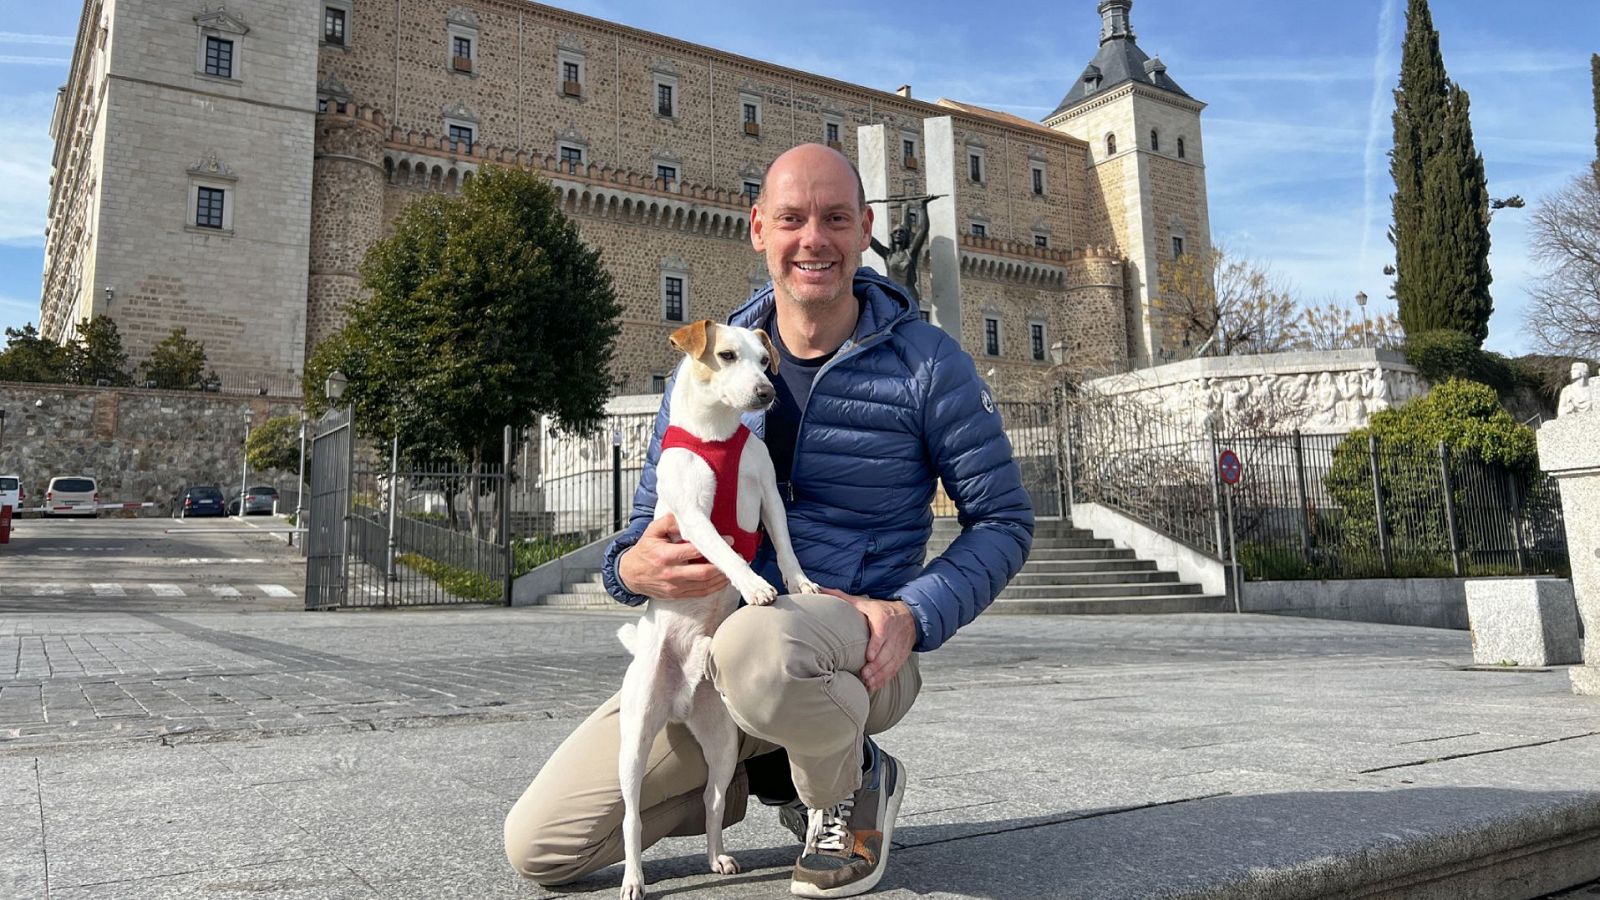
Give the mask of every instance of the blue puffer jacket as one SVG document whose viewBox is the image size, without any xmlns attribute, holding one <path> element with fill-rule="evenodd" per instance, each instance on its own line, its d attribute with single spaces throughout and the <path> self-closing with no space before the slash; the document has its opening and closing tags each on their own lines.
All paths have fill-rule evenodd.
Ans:
<svg viewBox="0 0 1600 900">
<path fill-rule="evenodd" d="M 934 650 L 987 607 L 1023 564 L 1032 542 L 1033 512 L 993 401 L 968 354 L 943 330 L 921 321 L 915 304 L 900 286 L 863 267 L 855 275 L 854 294 L 865 303 L 855 333 L 816 376 L 795 449 L 787 522 L 802 569 L 817 583 L 855 594 L 904 600 L 917 618 L 917 651 Z M 664 399 L 628 526 L 607 550 L 602 578 L 619 601 L 635 606 L 648 599 L 625 589 L 616 574 L 616 557 L 636 542 L 655 513 L 656 461 L 669 410 Z M 963 531 L 943 554 L 924 566 L 936 476 L 958 508 Z M 729 316 L 731 324 L 760 328 L 774 307 L 770 285 Z M 783 587 L 769 540 L 764 542 L 752 567 L 772 584 Z M 764 413 L 744 417 L 757 436 L 764 434 Z"/>
</svg>

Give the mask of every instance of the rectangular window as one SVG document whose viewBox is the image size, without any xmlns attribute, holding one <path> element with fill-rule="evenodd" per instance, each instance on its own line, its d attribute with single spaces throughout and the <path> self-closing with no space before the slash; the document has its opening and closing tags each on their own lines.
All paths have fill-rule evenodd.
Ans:
<svg viewBox="0 0 1600 900">
<path fill-rule="evenodd" d="M 825 124 L 825 139 L 830 144 L 836 144 L 840 143 L 840 127 L 838 123 L 829 122 Z"/>
<path fill-rule="evenodd" d="M 983 160 L 981 156 L 977 154 L 969 154 L 969 177 L 971 181 L 980 182 L 983 180 Z"/>
<path fill-rule="evenodd" d="M 1032 182 L 1031 186 L 1033 194 L 1042 196 L 1045 192 L 1044 185 L 1044 172 L 1042 168 L 1034 168 L 1031 170 Z"/>
<path fill-rule="evenodd" d="M 664 394 L 666 389 L 667 379 L 667 375 L 657 374 L 651 374 L 651 392 L 655 394 Z"/>
<path fill-rule="evenodd" d="M 563 78 L 564 82 L 577 83 L 580 81 L 580 68 L 578 63 L 574 62 L 563 62 Z"/>
<path fill-rule="evenodd" d="M 472 54 L 471 39 L 464 37 L 454 37 L 452 40 L 453 52 L 453 56 L 459 59 L 470 59 Z"/>
<path fill-rule="evenodd" d="M 662 180 L 670 184 L 676 181 L 678 176 L 676 167 L 667 165 L 657 165 L 657 177 Z"/>
<path fill-rule="evenodd" d="M 762 186 L 757 182 L 745 181 L 743 184 L 743 192 L 747 199 L 747 202 L 753 205 L 756 203 Z"/>
<path fill-rule="evenodd" d="M 931 314 L 929 310 L 925 309 L 919 309 L 919 316 L 922 322 L 926 323 L 931 321 Z"/>
<path fill-rule="evenodd" d="M 672 85 L 664 84 L 657 84 L 657 110 L 659 115 L 670 117 L 674 115 L 674 100 L 673 96 L 674 90 Z"/>
<path fill-rule="evenodd" d="M 345 42 L 346 28 L 346 10 L 334 7 L 325 7 L 324 14 L 324 41 L 328 43 L 343 46 Z"/>
<path fill-rule="evenodd" d="M 224 214 L 225 191 L 221 189 L 203 187 L 199 187 L 197 194 L 196 217 L 195 226 L 207 228 L 222 229 L 224 224 Z"/>
<path fill-rule="evenodd" d="M 987 232 L 986 225 L 974 222 L 970 224 L 970 234 L 975 237 L 987 237 Z"/>
<path fill-rule="evenodd" d="M 1181 257 L 1184 251 L 1183 237 L 1174 236 L 1172 240 L 1173 259 Z"/>
<path fill-rule="evenodd" d="M 991 356 L 1000 356 L 1000 323 L 998 319 L 993 317 L 985 317 L 984 322 L 985 346 L 985 354 Z"/>
<path fill-rule="evenodd" d="M 581 148 L 563 145 L 558 148 L 559 160 L 563 167 L 570 171 L 583 164 L 583 152 Z"/>
<path fill-rule="evenodd" d="M 682 278 L 668 276 L 664 278 L 664 318 L 669 321 L 684 322 L 684 300 L 683 291 L 684 283 Z"/>
<path fill-rule="evenodd" d="M 1040 323 L 1030 323 L 1030 343 L 1032 358 L 1036 361 L 1045 361 L 1045 342 L 1044 325 Z"/>
<path fill-rule="evenodd" d="M 758 122 L 758 110 L 756 104 L 750 103 L 745 103 L 742 105 L 743 111 L 743 121 L 747 124 L 754 124 Z"/>
<path fill-rule="evenodd" d="M 208 36 L 206 40 L 205 63 L 204 73 L 208 75 L 226 78 L 232 78 L 232 67 L 234 43 L 230 40 Z"/>
<path fill-rule="evenodd" d="M 1048 248 L 1048 236 L 1041 234 L 1034 234 L 1034 246 L 1040 248 Z"/>
<path fill-rule="evenodd" d="M 471 127 L 455 125 L 448 125 L 448 136 L 452 151 L 460 150 L 468 153 L 472 153 L 473 131 Z"/>
<path fill-rule="evenodd" d="M 906 139 L 902 141 L 903 147 L 903 156 L 907 159 L 912 159 L 916 157 L 916 145 L 914 140 Z"/>
</svg>

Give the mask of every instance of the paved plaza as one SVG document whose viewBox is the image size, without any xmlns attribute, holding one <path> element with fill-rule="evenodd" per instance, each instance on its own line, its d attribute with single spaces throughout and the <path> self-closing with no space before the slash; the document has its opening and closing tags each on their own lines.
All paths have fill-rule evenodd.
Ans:
<svg viewBox="0 0 1600 900">
<path fill-rule="evenodd" d="M 1565 670 L 1474 669 L 1466 632 L 1253 616 L 982 617 L 925 660 L 926 689 L 909 718 L 882 741 L 908 765 L 909 787 L 881 897 L 1035 898 L 1411 896 L 1439 898 L 1537 896 L 1593 878 L 1600 823 L 1600 704 L 1569 692 Z M 621 872 L 613 866 L 557 893 L 518 879 L 503 859 L 501 820 L 541 763 L 578 720 L 619 684 L 626 660 L 614 633 L 629 613 L 486 608 L 304 613 L 270 596 L 151 598 L 126 609 L 83 589 L 55 595 L 0 591 L 0 896 L 26 898 L 306 897 L 460 898 L 615 897 Z M 769 811 L 756 806 L 728 840 L 746 871 L 730 878 L 704 874 L 701 839 L 670 839 L 645 856 L 653 896 L 784 897 L 796 846 Z"/>
</svg>

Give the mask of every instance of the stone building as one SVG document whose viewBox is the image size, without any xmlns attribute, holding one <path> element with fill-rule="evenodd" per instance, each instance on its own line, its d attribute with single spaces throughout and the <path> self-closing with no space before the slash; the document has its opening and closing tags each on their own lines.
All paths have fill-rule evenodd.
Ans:
<svg viewBox="0 0 1600 900">
<path fill-rule="evenodd" d="M 1108 371 L 1148 365 L 1167 340 L 1150 308 L 1160 259 L 1207 248 L 1209 234 L 1198 104 L 1137 48 L 1128 20 L 1132 0 L 1101 0 L 1100 52 L 1044 124 L 956 101 L 927 102 L 774 65 L 524 0 L 413 0 L 400 7 L 371 0 L 236 0 L 223 8 L 202 0 L 86 0 L 73 65 L 51 126 L 56 142 L 41 319 L 46 336 L 66 340 L 81 316 L 115 316 L 135 358 L 179 324 L 204 341 L 223 380 L 292 392 L 308 349 L 340 325 L 345 307 L 360 294 L 358 261 L 404 207 L 424 191 L 456 191 L 484 165 L 531 167 L 559 189 L 585 240 L 601 248 L 625 309 L 615 376 L 619 393 L 657 390 L 675 361 L 665 337 L 680 321 L 721 317 L 767 279 L 762 258 L 748 246 L 748 208 L 768 163 L 797 143 L 824 140 L 856 159 L 869 128 L 886 158 L 871 161 L 889 196 L 923 194 L 935 177 L 954 194 L 928 208 L 956 244 L 961 313 L 947 322 L 1001 391 L 1042 378 L 1062 353 L 1073 368 Z M 880 235 L 904 212 L 879 205 Z M 923 265 L 923 297 L 933 289 Z"/>
</svg>

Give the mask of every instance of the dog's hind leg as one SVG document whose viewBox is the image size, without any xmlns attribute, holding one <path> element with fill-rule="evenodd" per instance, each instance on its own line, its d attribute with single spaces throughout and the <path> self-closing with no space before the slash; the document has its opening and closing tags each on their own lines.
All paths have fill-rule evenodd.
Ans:
<svg viewBox="0 0 1600 900">
<path fill-rule="evenodd" d="M 704 792 L 708 862 L 711 872 L 719 874 L 736 874 L 739 870 L 738 862 L 724 852 L 722 831 L 728 791 L 737 763 L 738 730 L 715 688 L 707 681 L 700 684 L 695 693 L 693 710 L 685 723 L 701 747 L 708 767 L 707 784 Z"/>
<path fill-rule="evenodd" d="M 650 749 L 656 736 L 664 726 L 670 712 L 670 697 L 664 692 L 672 686 L 664 683 L 660 650 L 656 646 L 654 654 L 645 649 L 645 655 L 636 657 L 626 671 L 620 695 L 620 740 L 618 760 L 619 779 L 624 806 L 623 826 L 625 871 L 620 891 L 621 900 L 643 900 L 646 894 L 642 865 L 642 820 L 640 807 L 643 779 Z"/>
</svg>

